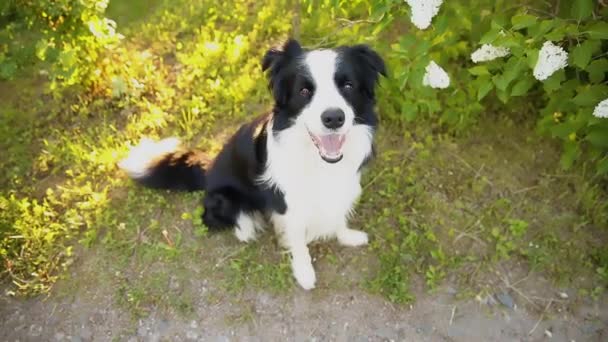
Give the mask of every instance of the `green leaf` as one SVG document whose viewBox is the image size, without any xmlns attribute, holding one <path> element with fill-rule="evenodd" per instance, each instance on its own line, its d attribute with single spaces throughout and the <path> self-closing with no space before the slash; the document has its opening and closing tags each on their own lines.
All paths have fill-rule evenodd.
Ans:
<svg viewBox="0 0 608 342">
<path fill-rule="evenodd" d="M 533 40 L 537 40 L 542 37 L 558 24 L 558 22 L 554 20 L 542 20 L 542 21 L 528 28 L 528 34 L 530 37 L 531 35 Z"/>
<path fill-rule="evenodd" d="M 47 55 L 47 51 L 50 46 L 49 40 L 45 39 L 40 39 L 36 44 L 36 55 L 39 59 L 43 61 L 45 60 Z"/>
<path fill-rule="evenodd" d="M 408 65 L 400 75 L 400 86 L 399 88 L 402 92 L 403 90 L 407 84 L 409 78 L 410 72 L 410 68 Z"/>
<path fill-rule="evenodd" d="M 378 21 L 382 19 L 389 10 L 390 8 L 390 3 L 386 2 L 376 2 L 372 7 L 370 16 L 370 20 L 373 21 Z"/>
<path fill-rule="evenodd" d="M 575 36 L 579 34 L 578 26 L 576 24 L 568 23 L 561 19 L 557 18 L 553 20 L 557 22 L 555 23 L 554 29 L 544 35 L 547 40 L 554 41 L 558 41 L 562 40 L 565 36 Z"/>
<path fill-rule="evenodd" d="M 506 104 L 507 103 L 509 99 L 509 95 L 507 91 L 505 90 L 497 89 L 496 94 L 500 101 L 504 104 Z"/>
<path fill-rule="evenodd" d="M 514 56 L 507 61 L 504 67 L 503 75 L 505 84 L 505 88 L 514 80 L 519 77 L 526 68 L 526 62 L 521 59 Z"/>
<path fill-rule="evenodd" d="M 550 94 L 560 88 L 562 82 L 566 79 L 565 72 L 562 68 L 561 70 L 560 70 L 556 72 L 543 82 L 543 86 L 546 92 Z"/>
<path fill-rule="evenodd" d="M 415 119 L 417 115 L 418 110 L 417 105 L 406 101 L 402 102 L 401 110 L 402 114 L 405 117 L 406 121 L 411 121 Z"/>
<path fill-rule="evenodd" d="M 591 59 L 593 52 L 601 45 L 599 41 L 593 40 L 587 40 L 574 48 L 570 56 L 571 62 L 574 65 L 584 70 L 586 66 L 587 66 Z"/>
<path fill-rule="evenodd" d="M 529 67 L 532 69 L 534 68 L 537 62 L 539 54 L 539 50 L 537 49 L 530 49 L 526 50 L 526 61 Z"/>
<path fill-rule="evenodd" d="M 509 82 L 506 81 L 504 76 L 502 75 L 496 75 L 492 77 L 493 84 L 497 86 L 495 87 L 499 90 L 504 91 L 508 86 Z"/>
<path fill-rule="evenodd" d="M 580 106 L 592 106 L 599 102 L 608 96 L 608 86 L 604 85 L 591 85 L 593 86 L 588 86 L 578 91 L 577 95 L 572 99 L 572 102 Z"/>
<path fill-rule="evenodd" d="M 530 88 L 534 85 L 535 81 L 535 79 L 529 75 L 526 75 L 525 77 L 516 82 L 512 89 L 511 94 L 511 96 L 521 96 L 527 93 Z"/>
<path fill-rule="evenodd" d="M 487 79 L 485 82 L 481 83 L 481 84 L 478 88 L 477 100 L 480 101 L 494 88 L 494 85 L 490 79 Z"/>
<path fill-rule="evenodd" d="M 524 14 L 519 14 L 521 15 L 516 15 L 511 19 L 512 27 L 513 29 L 517 30 L 529 27 L 536 23 L 537 18 L 535 16 Z"/>
<path fill-rule="evenodd" d="M 567 170 L 571 168 L 573 164 L 580 155 L 580 150 L 579 146 L 576 142 L 568 141 L 564 147 L 564 152 L 561 157 L 560 162 L 563 169 Z"/>
<path fill-rule="evenodd" d="M 603 21 L 599 21 L 592 24 L 587 28 L 586 32 L 591 39 L 608 39 L 608 22 Z"/>
<path fill-rule="evenodd" d="M 608 174 L 608 157 L 607 157 L 600 161 L 599 161 L 596 167 L 597 168 L 597 172 L 599 175 L 603 175 Z"/>
<path fill-rule="evenodd" d="M 111 84 L 112 84 L 111 88 L 113 97 L 119 97 L 124 94 L 128 91 L 128 87 L 123 77 L 119 76 L 113 76 L 111 80 Z"/>
<path fill-rule="evenodd" d="M 553 137 L 557 137 L 564 140 L 568 139 L 568 136 L 576 130 L 572 122 L 571 121 L 567 121 L 559 124 L 557 124 L 550 129 Z"/>
<path fill-rule="evenodd" d="M 592 83 L 600 83 L 605 79 L 605 74 L 608 70 L 608 59 L 602 58 L 591 62 L 586 68 L 586 70 L 589 74 L 589 78 Z"/>
<path fill-rule="evenodd" d="M 15 75 L 18 68 L 18 64 L 11 60 L 7 60 L 9 61 L 3 61 L 0 65 L 0 79 L 4 79 L 8 80 L 12 79 L 14 75 Z"/>
<path fill-rule="evenodd" d="M 590 130 L 585 139 L 595 146 L 604 149 L 608 149 L 608 130 L 603 127 L 593 126 Z"/>
<path fill-rule="evenodd" d="M 486 66 L 480 65 L 481 66 L 476 66 L 468 69 L 469 73 L 476 76 L 489 75 L 490 75 L 490 73 L 487 68 Z"/>
<path fill-rule="evenodd" d="M 594 4 L 594 0 L 574 0 L 571 9 L 571 14 L 573 18 L 580 22 L 581 21 L 587 19 L 592 13 Z"/>
<path fill-rule="evenodd" d="M 494 28 L 484 34 L 481 38 L 480 41 L 481 44 L 489 44 L 494 42 L 499 35 L 501 31 L 502 30 Z"/>
</svg>

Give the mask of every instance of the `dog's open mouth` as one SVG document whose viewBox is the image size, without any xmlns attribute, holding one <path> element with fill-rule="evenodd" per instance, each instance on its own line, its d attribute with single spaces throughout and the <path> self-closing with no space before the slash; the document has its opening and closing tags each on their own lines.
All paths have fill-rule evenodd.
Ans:
<svg viewBox="0 0 608 342">
<path fill-rule="evenodd" d="M 309 130 L 309 134 L 314 144 L 317 148 L 322 159 L 329 163 L 336 163 L 340 161 L 343 157 L 342 148 L 344 144 L 346 135 L 344 134 L 331 133 L 329 134 L 319 136 L 312 134 Z"/>
</svg>

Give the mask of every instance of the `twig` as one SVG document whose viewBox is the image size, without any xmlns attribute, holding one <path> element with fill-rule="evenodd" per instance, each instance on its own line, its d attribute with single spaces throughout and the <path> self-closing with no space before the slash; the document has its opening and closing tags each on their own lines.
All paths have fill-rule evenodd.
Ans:
<svg viewBox="0 0 608 342">
<path fill-rule="evenodd" d="M 243 246 L 228 254 L 222 258 L 216 263 L 215 267 L 217 268 L 222 265 L 225 261 L 233 257 L 239 253 L 244 249 L 246 248 L 246 245 Z"/>
<path fill-rule="evenodd" d="M 336 21 L 343 23 L 343 26 L 337 28 L 333 32 L 326 36 L 318 40 L 318 41 L 315 45 L 307 46 L 305 47 L 312 49 L 318 48 L 324 45 L 328 41 L 330 37 L 335 36 L 343 30 L 349 28 L 358 24 L 374 24 L 379 22 L 384 18 L 382 17 L 376 21 L 370 20 L 351 20 L 344 18 L 336 18 Z"/>
<path fill-rule="evenodd" d="M 507 288 L 511 289 L 535 307 L 535 308 L 540 309 L 540 307 L 524 293 L 512 284 L 509 281 L 506 277 L 503 276 L 501 277 Z M 515 283 L 519 283 L 519 280 L 518 282 Z"/>
<path fill-rule="evenodd" d="M 532 329 L 528 334 L 529 336 L 533 334 L 534 330 L 535 331 L 542 320 L 544 315 L 549 308 L 553 301 L 553 299 L 551 299 L 544 309 L 536 323 Z"/>
<path fill-rule="evenodd" d="M 452 325 L 455 314 L 456 308 L 458 306 L 453 306 L 451 313 L 451 316 L 449 322 L 449 326 L 451 326 Z"/>
<path fill-rule="evenodd" d="M 165 229 L 163 229 L 162 232 L 162 234 L 165 239 L 167 243 L 170 247 L 174 247 L 173 243 L 169 236 L 168 231 Z"/>
<path fill-rule="evenodd" d="M 520 189 L 512 192 L 513 195 L 526 192 L 532 190 L 533 190 L 539 187 L 538 185 L 534 185 L 536 186 L 532 186 Z"/>
<path fill-rule="evenodd" d="M 478 170 L 477 170 L 474 168 L 465 160 L 458 155 L 454 153 L 451 153 L 451 155 L 457 159 L 464 165 L 470 169 L 475 175 L 476 179 L 479 175 Z M 494 184 L 486 178 L 482 178 L 485 182 L 491 186 L 494 186 Z M 480 169 L 479 172 L 481 169 L 480 167 Z"/>
<path fill-rule="evenodd" d="M 455 243 L 460 239 L 463 237 L 467 237 L 479 243 L 479 244 L 483 246 L 487 246 L 487 243 L 476 236 L 467 232 L 458 230 L 459 229 L 453 229 L 460 233 L 454 240 L 454 244 Z"/>
<path fill-rule="evenodd" d="M 384 168 L 377 174 L 363 187 L 362 192 L 364 192 L 378 179 L 388 170 L 388 168 Z"/>
</svg>

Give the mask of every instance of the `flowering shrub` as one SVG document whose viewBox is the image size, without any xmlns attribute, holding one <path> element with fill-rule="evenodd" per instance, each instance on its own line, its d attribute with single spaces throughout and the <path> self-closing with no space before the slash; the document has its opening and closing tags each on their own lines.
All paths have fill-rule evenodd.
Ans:
<svg viewBox="0 0 608 342">
<path fill-rule="evenodd" d="M 27 66 L 36 61 L 31 57 L 35 56 L 46 63 L 49 69 L 41 72 L 50 76 L 52 90 L 60 85 L 67 86 L 78 84 L 91 86 L 99 76 L 95 72 L 102 50 L 115 44 L 121 37 L 116 31 L 116 24 L 103 16 L 109 0 L 9 0 L 0 6 L 0 25 L 4 21 L 6 26 L 0 31 L 0 78 L 12 78 L 19 69 Z M 15 42 L 22 43 L 24 39 L 36 40 L 34 51 L 21 49 L 21 46 L 11 46 Z M 15 35 L 22 34 L 25 29 L 33 35 L 16 40 Z"/>
<path fill-rule="evenodd" d="M 485 111 L 504 113 L 530 112 L 530 108 L 539 115 L 538 132 L 560 139 L 565 147 L 561 162 L 564 168 L 569 168 L 577 161 L 590 161 L 596 165 L 599 174 L 608 175 L 608 77 L 608 7 L 602 2 L 587 0 L 536 2 L 524 1 L 515 3 L 499 1 L 384 0 L 380 1 L 356 1 L 345 14 L 359 16 L 365 19 L 349 23 L 371 23 L 368 34 L 374 45 L 384 49 L 392 72 L 391 78 L 385 82 L 384 98 L 380 102 L 383 114 L 399 119 L 411 120 L 421 116 L 438 116 L 441 122 L 456 130 L 465 129 Z M 333 40 L 340 42 L 363 36 L 361 28 L 351 25 L 344 30 L 343 35 L 333 35 Z M 368 13 L 363 12 L 361 3 L 367 3 Z"/>
</svg>

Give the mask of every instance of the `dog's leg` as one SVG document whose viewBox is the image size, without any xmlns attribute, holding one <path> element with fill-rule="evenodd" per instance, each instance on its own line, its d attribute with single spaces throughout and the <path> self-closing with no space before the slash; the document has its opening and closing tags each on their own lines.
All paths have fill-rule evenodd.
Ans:
<svg viewBox="0 0 608 342">
<path fill-rule="evenodd" d="M 254 240 L 256 236 L 256 232 L 257 224 L 252 216 L 254 214 L 249 214 L 241 212 L 238 217 L 234 233 L 238 240 L 242 242 L 248 242 Z"/>
<path fill-rule="evenodd" d="M 306 242 L 306 232 L 305 228 L 297 218 L 290 218 L 285 215 L 277 215 L 273 217 L 273 221 L 275 228 L 281 235 L 282 243 L 289 251 L 292 257 L 291 263 L 293 275 L 301 287 L 306 290 L 314 289 L 316 280 L 315 271 L 313 267 L 311 257 Z"/>
<path fill-rule="evenodd" d="M 348 228 L 345 218 L 344 223 L 343 223 L 336 233 L 337 239 L 339 243 L 345 246 L 351 246 L 353 247 L 365 245 L 368 243 L 368 236 L 365 232 Z"/>
</svg>

